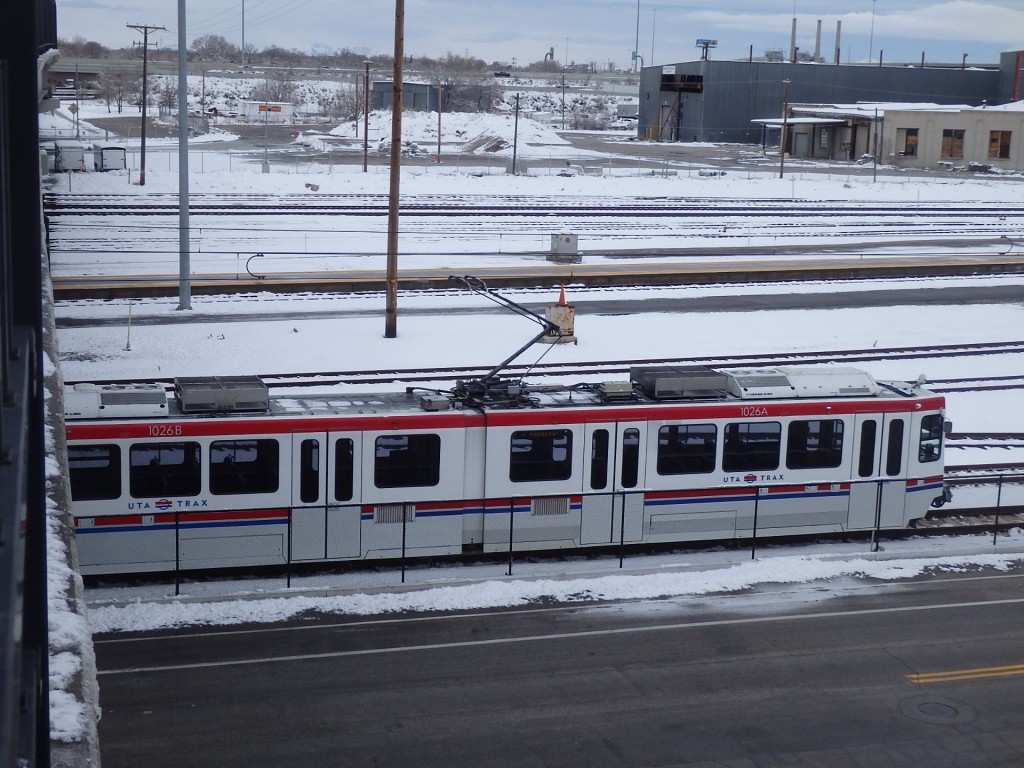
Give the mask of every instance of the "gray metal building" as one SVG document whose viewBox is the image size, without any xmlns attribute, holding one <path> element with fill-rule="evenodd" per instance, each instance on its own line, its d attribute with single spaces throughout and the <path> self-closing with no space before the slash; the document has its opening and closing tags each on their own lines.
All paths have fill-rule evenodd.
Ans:
<svg viewBox="0 0 1024 768">
<path fill-rule="evenodd" d="M 764 126 L 751 122 L 760 118 L 782 116 L 786 103 L 924 102 L 973 105 L 1004 103 L 1014 99 L 1014 91 L 1020 89 L 1020 57 L 1015 53 L 1003 53 L 999 67 L 934 67 L 930 66 L 799 63 L 788 62 L 699 60 L 664 66 L 645 67 L 641 72 L 638 136 L 657 141 L 760 143 L 765 139 Z M 775 131 L 771 140 L 777 145 L 779 136 Z"/>
<path fill-rule="evenodd" d="M 416 83 L 404 82 L 402 88 L 402 101 L 404 109 L 412 111 L 436 112 L 438 108 L 439 89 L 434 85 L 425 83 Z M 393 102 L 393 81 L 376 81 L 371 84 L 371 110 L 391 109 Z"/>
</svg>

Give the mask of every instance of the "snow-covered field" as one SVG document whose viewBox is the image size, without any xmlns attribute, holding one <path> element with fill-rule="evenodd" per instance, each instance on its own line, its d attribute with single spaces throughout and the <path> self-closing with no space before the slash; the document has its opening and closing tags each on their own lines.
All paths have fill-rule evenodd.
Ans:
<svg viewBox="0 0 1024 768">
<path fill-rule="evenodd" d="M 637 600 L 748 589 L 769 583 L 798 585 L 823 579 L 898 580 L 924 573 L 967 568 L 1013 569 L 1024 556 L 1024 538 L 1019 534 L 1001 538 L 997 549 L 984 537 L 953 541 L 909 540 L 869 555 L 864 545 L 762 549 L 753 563 L 720 556 L 696 558 L 686 553 L 631 560 L 623 573 L 615 563 L 576 569 L 573 577 L 552 567 L 529 578 L 503 578 L 491 568 L 409 573 L 412 590 L 297 580 L 291 590 L 276 582 L 191 587 L 191 597 L 163 598 L 158 590 L 131 594 L 91 590 L 88 628 L 66 607 L 67 595 L 52 594 L 51 635 L 64 646 L 84 650 L 51 654 L 51 731 L 55 739 L 74 741 L 86 731 L 87 708 L 65 690 L 92 658 L 87 632 L 116 632 L 195 624 L 281 621 L 309 611 L 368 614 L 396 611 L 460 610 L 523 605 L 540 600 Z M 111 322 L 59 330 L 60 363 L 65 379 L 132 378 L 497 363 L 536 331 L 517 317 L 489 312 L 486 300 L 455 292 L 400 294 L 397 339 L 384 340 L 382 296 L 194 296 L 184 315 L 175 299 L 66 303 L 57 306 L 58 319 Z M 1008 276 L 887 282 L 579 291 L 568 285 L 569 300 L 579 305 L 612 297 L 631 301 L 636 310 L 609 315 L 580 313 L 575 324 L 579 345 L 551 348 L 547 361 L 734 354 L 1012 340 L 1024 325 L 1022 304 L 893 306 L 862 309 L 697 313 L 643 311 L 649 298 L 684 299 L 718 294 L 775 295 L 782 293 L 943 286 L 955 284 L 1020 286 L 1024 298 L 1024 277 Z M 759 200 L 889 201 L 894 208 L 922 202 L 976 203 L 983 212 L 1020 197 L 1020 179 L 953 177 L 927 182 L 907 176 L 881 176 L 875 183 L 840 166 L 821 174 L 801 174 L 796 163 L 785 180 L 765 171 L 714 177 L 700 176 L 696 162 L 674 161 L 672 176 L 621 174 L 556 176 L 568 158 L 600 164 L 601 156 L 573 156 L 561 135 L 521 117 L 518 136 L 505 116 L 468 119 L 445 115 L 442 131 L 443 152 L 489 153 L 502 158 L 488 173 L 460 167 L 460 153 L 435 165 L 416 158 L 403 167 L 402 194 L 445 195 L 594 196 L 612 201 L 650 195 Z M 192 192 L 307 194 L 312 183 L 322 192 L 387 194 L 387 165 L 371 165 L 369 174 L 321 163 L 275 165 L 264 175 L 256 158 L 230 152 L 234 135 L 217 131 L 192 142 L 189 183 Z M 145 188 L 128 172 L 74 174 L 50 179 L 52 187 L 73 193 L 144 194 L 177 192 L 176 141 L 155 139 Z M 959 431 L 1023 431 L 1024 395 L 1009 392 L 948 396 L 948 411 Z M 1023 362 L 1013 355 L 985 358 L 896 361 L 870 365 L 877 378 L 914 379 L 922 372 L 933 378 L 1020 372 Z M 472 273 L 475 260 L 465 258 L 466 238 L 441 238 L 422 264 Z M 514 137 L 523 139 L 518 151 L 547 160 L 548 168 L 515 177 L 502 173 Z M 437 142 L 436 115 L 406 119 L 403 140 L 420 144 L 427 153 Z M 353 126 L 340 126 L 328 134 L 299 137 L 298 142 L 318 147 L 355 138 Z M 86 121 L 105 109 L 83 104 L 81 132 L 86 140 L 109 138 Z M 132 272 L 134 256 L 103 255 L 106 272 Z M 84 241 L 112 225 L 108 217 L 83 220 L 80 233 Z M 43 119 L 54 132 L 74 130 L 69 113 Z M 664 234 L 637 235 L 631 247 L 658 248 Z M 555 296 L 509 291 L 511 298 L 532 302 L 554 300 Z M 50 561 L 67 562 L 59 539 L 50 536 Z M 833 221 L 824 220 L 815 236 L 827 248 Z M 367 263 L 384 264 L 379 244 L 369 242 Z M 1022 222 L 1006 221 L 1002 233 L 1020 240 Z M 136 318 L 196 321 L 128 325 L 129 313 Z M 707 157 L 751 150 L 708 145 Z M 311 229 L 329 230 L 327 223 L 306 217 Z M 66 576 L 54 569 L 50 579 L 60 588 Z M 346 248 L 343 232 L 332 238 Z M 374 134 L 388 134 L 378 121 Z"/>
<path fill-rule="evenodd" d="M 58 306 L 59 319 L 117 319 L 124 324 L 61 329 L 59 336 L 64 377 L 74 379 L 337 370 L 491 363 L 505 356 L 533 334 L 534 329 L 513 316 L 484 311 L 487 301 L 455 291 L 442 294 L 412 293 L 399 295 L 398 339 L 384 340 L 382 296 L 294 296 L 192 297 L 191 323 L 137 324 L 128 329 L 128 316 L 180 319 L 177 300 L 73 302 Z M 897 283 L 718 286 L 667 289 L 569 292 L 569 300 L 580 304 L 612 296 L 635 301 L 636 312 L 612 315 L 580 314 L 575 325 L 580 344 L 549 350 L 547 361 L 780 352 L 815 349 L 898 346 L 1012 339 L 1024 322 L 1024 306 L 1007 304 L 976 306 L 899 306 L 878 308 L 745 313 L 645 313 L 644 302 L 651 297 L 687 297 L 744 292 L 761 294 L 951 285 L 948 278 Z M 481 176 L 415 165 L 402 172 L 402 192 L 412 194 L 589 195 L 615 200 L 643 195 L 675 195 L 759 200 L 792 198 L 858 201 L 888 200 L 894 207 L 922 201 L 977 202 L 982 211 L 1016 194 L 1019 182 L 1005 179 L 951 179 L 927 183 L 895 177 L 874 183 L 831 174 L 779 180 L 769 173 L 741 178 L 680 175 L 672 178 L 632 177 Z M 306 172 L 260 174 L 258 165 L 237 164 L 228 172 L 207 168 L 190 176 L 191 191 L 305 192 L 304 184 L 314 179 L 322 191 L 387 193 L 387 174 L 312 167 Z M 1006 423 L 1008 414 L 1024 412 L 1021 394 L 953 395 L 948 409 L 959 431 L 1022 430 Z M 1019 360 L 1001 357 L 988 362 L 950 359 L 874 364 L 870 372 L 880 378 L 914 379 L 921 373 L 936 378 L 1020 369 Z M 119 174 L 79 174 L 72 180 L 73 192 L 151 193 L 176 191 L 177 171 L 153 164 L 143 190 Z M 416 599 L 382 595 L 350 598 L 343 610 L 372 611 L 455 606 L 449 589 L 418 591 Z M 550 580 L 500 588 L 472 588 L 472 604 L 517 602 L 543 596 L 588 593 L 577 583 L 563 591 Z M 682 586 L 670 589 L 727 589 L 781 578 L 777 557 L 773 566 L 731 566 L 713 579 L 700 576 L 702 587 Z M 828 557 L 795 557 L 787 565 L 785 580 L 827 578 L 838 571 Z M 164 613 L 109 606 L 94 614 L 97 627 L 114 630 L 140 626 L 131 618 Z M 606 575 L 588 594 L 606 597 L 646 596 L 659 589 L 630 578 L 615 587 Z M 472 135 L 502 135 L 503 116 L 451 127 Z M 210 622 L 239 610 L 237 603 L 214 603 L 188 620 Z M 444 267 L 460 253 L 460 242 L 449 245 L 422 265 Z M 429 120 L 410 120 L 411 139 L 431 143 Z M 1024 285 L 1024 279 L 1014 276 L 962 279 L 962 283 Z M 182 621 L 180 605 L 161 619 L 146 619 L 146 626 Z M 563 139 L 522 128 L 531 140 L 551 145 Z M 930 554 L 912 567 L 945 567 L 949 561 Z M 532 293 L 509 292 L 512 298 L 529 301 L 555 300 Z M 879 573 L 859 561 L 842 572 Z M 267 320 L 237 319 L 241 313 L 266 314 Z M 290 612 L 275 602 L 267 617 Z M 1020 234 L 1020 222 L 1009 222 L 1006 231 Z M 302 317 L 306 312 L 327 313 L 328 319 Z M 967 555 L 956 562 L 990 563 Z M 414 308 L 427 313 L 404 316 L 402 310 Z M 318 606 L 305 597 L 301 609 Z M 471 314 L 445 314 L 452 307 Z"/>
</svg>

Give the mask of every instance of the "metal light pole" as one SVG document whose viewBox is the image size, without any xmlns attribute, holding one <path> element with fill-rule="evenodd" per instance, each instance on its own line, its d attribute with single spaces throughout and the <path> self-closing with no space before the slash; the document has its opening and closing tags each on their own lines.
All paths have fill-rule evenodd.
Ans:
<svg viewBox="0 0 1024 768">
<path fill-rule="evenodd" d="M 517 175 L 517 153 L 518 131 L 519 112 L 520 94 L 517 92 L 515 99 L 515 108 L 514 131 L 513 144 L 512 167 L 512 171 L 513 175 Z"/>
<path fill-rule="evenodd" d="M 872 10 L 870 31 L 869 40 L 869 64 L 873 59 L 873 41 L 875 17 L 875 12 L 877 0 L 872 0 Z"/>
<path fill-rule="evenodd" d="M 402 86 L 402 68 L 404 56 L 404 0 L 396 0 L 393 90 L 391 151 L 390 156 L 390 181 L 387 250 L 386 281 L 385 338 L 395 338 L 397 334 L 397 266 L 401 148 Z"/>
<path fill-rule="evenodd" d="M 443 106 L 444 86 L 439 84 L 438 95 L 438 118 L 437 141 L 437 146 L 436 159 L 438 164 L 440 164 L 441 158 L 441 147 L 442 141 L 441 137 L 442 127 L 442 112 Z"/>
<path fill-rule="evenodd" d="M 565 130 L 565 75 L 563 72 L 562 76 L 561 91 L 562 89 L 561 112 L 561 124 L 562 130 Z"/>
<path fill-rule="evenodd" d="M 365 68 L 364 85 L 364 131 L 363 154 L 363 165 L 362 169 L 364 173 L 368 171 L 368 119 L 370 102 L 369 93 L 370 88 L 369 83 L 370 83 L 369 74 L 371 61 L 364 61 Z"/>
<path fill-rule="evenodd" d="M 636 67 L 636 61 L 638 57 L 639 47 L 639 36 L 640 14 L 640 0 L 637 0 L 636 29 L 635 45 L 633 51 L 633 62 L 634 72 L 638 71 Z"/>
<path fill-rule="evenodd" d="M 779 179 L 783 178 L 784 174 L 784 163 L 786 151 L 786 147 L 788 127 L 788 98 L 790 79 L 783 80 L 784 86 L 784 99 L 783 120 L 780 139 L 780 168 Z"/>
<path fill-rule="evenodd" d="M 269 77 L 265 77 L 265 95 L 264 114 L 265 132 L 264 155 L 262 163 L 262 173 L 269 173 L 270 169 L 268 155 L 269 133 L 269 121 L 268 121 L 270 109 L 269 100 Z"/>
<path fill-rule="evenodd" d="M 179 158 L 179 301 L 178 310 L 191 310 L 190 297 L 190 268 L 189 191 L 187 77 L 186 10 L 186 0 L 178 0 L 178 118 L 179 138 L 178 142 Z"/>
</svg>

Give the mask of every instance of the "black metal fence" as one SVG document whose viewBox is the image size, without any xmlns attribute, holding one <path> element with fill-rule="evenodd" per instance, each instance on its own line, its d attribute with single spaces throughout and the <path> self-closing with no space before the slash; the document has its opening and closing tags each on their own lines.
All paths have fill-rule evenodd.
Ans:
<svg viewBox="0 0 1024 768">
<path fill-rule="evenodd" d="M 388 504 L 388 515 L 375 523 L 360 521 L 359 526 L 388 527 L 386 559 L 358 559 L 359 547 L 345 559 L 303 554 L 299 519 L 305 510 L 282 511 L 280 543 L 273 552 L 249 552 L 255 560 L 262 556 L 269 569 L 232 569 L 263 581 L 257 587 L 273 586 L 352 589 L 397 586 L 410 583 L 437 585 L 472 579 L 542 576 L 558 577 L 613 572 L 631 565 L 658 567 L 668 564 L 730 564 L 756 559 L 759 551 L 782 535 L 798 535 L 798 524 L 780 529 L 778 519 L 765 518 L 762 511 L 769 487 L 745 487 L 745 510 L 736 514 L 734 537 L 725 542 L 720 534 L 708 531 L 702 544 L 700 534 L 680 535 L 675 543 L 665 537 L 653 547 L 649 530 L 640 530 L 644 491 L 624 491 L 571 497 L 578 509 L 569 515 L 567 497 L 549 497 L 547 501 L 564 502 L 567 510 L 546 510 L 550 516 L 537 517 L 537 497 L 516 497 L 488 501 L 488 534 L 458 554 L 428 554 L 414 504 Z M 173 577 L 153 586 L 156 595 L 173 593 L 214 594 L 223 587 L 219 569 L 205 556 L 197 557 L 196 518 L 193 512 L 172 513 L 173 524 L 164 524 L 162 572 Z M 986 529 L 991 535 L 993 547 L 1013 520 L 1010 516 L 1024 511 L 1024 472 L 963 477 L 958 483 L 964 506 L 941 514 L 970 518 L 997 509 Z M 861 497 L 869 500 L 866 519 L 872 521 L 856 532 L 843 534 L 838 523 L 834 526 L 850 551 L 877 552 L 881 538 L 894 535 L 884 513 L 883 481 L 852 482 L 863 487 Z M 582 504 L 585 500 L 602 502 L 607 512 L 601 523 L 603 539 L 587 541 L 587 546 L 561 549 L 538 533 L 538 519 L 554 521 L 563 516 L 576 542 L 582 534 Z M 94 518 L 96 531 L 106 527 L 102 518 Z M 904 482 L 894 484 L 902 500 Z M 327 512 L 317 525 L 328 525 Z"/>
</svg>

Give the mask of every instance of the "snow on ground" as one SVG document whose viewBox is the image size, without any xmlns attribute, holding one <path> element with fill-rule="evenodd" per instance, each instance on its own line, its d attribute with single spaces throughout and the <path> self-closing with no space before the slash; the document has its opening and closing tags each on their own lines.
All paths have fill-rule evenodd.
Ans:
<svg viewBox="0 0 1024 768">
<path fill-rule="evenodd" d="M 460 151 L 472 153 L 498 153 L 511 156 L 514 143 L 519 142 L 525 152 L 527 147 L 550 146 L 566 147 L 570 143 L 551 127 L 532 119 L 520 117 L 518 121 L 510 114 L 443 113 L 439 122 L 437 112 L 403 112 L 402 121 L 403 142 L 410 142 L 425 152 L 434 152 L 440 127 L 443 147 L 458 145 Z M 369 116 L 368 127 L 370 140 L 390 144 L 391 130 L 391 111 L 374 111 Z M 356 139 L 362 136 L 363 125 L 346 122 L 329 131 L 329 136 Z"/>
<path fill-rule="evenodd" d="M 127 316 L 180 318 L 176 300 L 73 302 L 58 306 L 58 318 L 108 318 L 124 321 L 107 326 L 65 328 L 60 331 L 61 365 L 67 379 L 316 371 L 492 363 L 518 347 L 535 332 L 518 317 L 482 311 L 482 300 L 456 291 L 439 294 L 402 293 L 399 299 L 398 339 L 384 340 L 382 296 L 295 296 L 193 297 L 190 317 L 202 322 L 132 325 L 129 338 Z M 1012 566 L 1020 556 L 1020 536 L 1002 540 L 999 552 L 950 554 L 913 548 L 897 560 L 881 561 L 853 551 L 843 555 L 780 555 L 708 571 L 681 568 L 685 553 L 659 573 L 523 580 L 482 577 L 470 585 L 325 596 L 291 595 L 275 586 L 259 600 L 140 602 L 127 605 L 94 605 L 90 616 L 94 631 L 122 631 L 201 623 L 276 621 L 310 610 L 361 613 L 407 610 L 450 610 L 521 604 L 540 599 L 637 599 L 741 589 L 764 583 L 789 583 L 856 575 L 878 579 L 904 578 L 930 570 Z M 1012 339 L 1024 322 L 1022 305 L 876 307 L 864 309 L 654 314 L 642 312 L 644 300 L 655 297 L 685 298 L 716 293 L 818 291 L 949 285 L 948 278 L 900 283 L 715 287 L 594 292 L 569 299 L 580 303 L 612 296 L 636 301 L 636 312 L 578 315 L 575 329 L 581 343 L 548 350 L 547 361 L 734 354 Z M 922 201 L 972 202 L 986 212 L 1017 190 L 1006 179 L 948 178 L 928 183 L 904 176 L 880 177 L 877 182 L 847 174 L 799 175 L 780 180 L 768 172 L 710 178 L 687 172 L 668 178 L 641 176 L 470 175 L 457 167 L 409 164 L 402 173 L 403 194 L 603 195 L 612 198 L 665 195 L 755 199 L 888 200 L 898 207 Z M 213 151 L 189 162 L 191 191 L 302 192 L 313 182 L 324 192 L 387 193 L 385 166 L 366 173 L 314 164 L 261 174 L 259 166 Z M 1024 413 L 1024 395 L 999 393 L 985 396 L 951 395 L 948 408 L 960 431 L 1021 430 L 1006 424 L 1006 413 Z M 81 174 L 70 180 L 74 192 L 133 194 L 177 191 L 177 168 L 169 159 L 167 169 L 151 164 L 145 190 L 130 182 L 127 174 Z M 878 378 L 955 377 L 979 370 L 978 359 L 895 362 L 867 365 Z M 507 135 L 507 118 L 490 116 L 459 124 L 449 115 L 451 130 L 472 136 Z M 410 135 L 430 145 L 430 115 L 410 121 Z M 422 264 L 445 267 L 462 246 L 451 240 L 448 249 Z M 1022 284 L 1017 276 L 961 279 L 976 284 Z M 538 130 L 528 140 L 553 147 L 559 141 Z M 535 293 L 508 292 L 523 301 L 546 301 Z M 239 319 L 239 313 L 259 313 L 264 319 Z M 1019 235 L 1020 223 L 1009 222 L 1006 231 Z M 302 317 L 309 310 L 329 317 Z M 93 591 L 96 602 L 111 596 Z M 1000 363 L 1020 371 L 1015 361 Z M 708 154 L 725 149 L 709 145 Z"/>
<path fill-rule="evenodd" d="M 867 553 L 865 544 L 838 556 L 834 548 L 816 547 L 817 552 L 794 554 L 769 551 L 758 558 L 725 565 L 687 565 L 693 553 L 628 559 L 626 571 L 615 571 L 617 561 L 609 562 L 604 569 L 593 567 L 583 577 L 556 573 L 534 579 L 473 577 L 473 567 L 457 569 L 461 583 L 437 586 L 445 578 L 435 568 L 430 575 L 436 585 L 425 589 L 420 581 L 408 588 L 366 590 L 350 589 L 309 591 L 300 586 L 263 590 L 249 585 L 249 595 L 239 595 L 247 586 L 235 583 L 231 593 L 216 600 L 208 591 L 195 599 L 177 598 L 109 602 L 114 590 L 95 590 L 89 618 L 94 632 L 146 631 L 193 625 L 221 625 L 281 622 L 310 613 L 366 615 L 429 611 L 461 611 L 525 606 L 542 601 L 583 602 L 618 600 L 636 601 L 730 593 L 770 585 L 790 585 L 843 578 L 870 581 L 901 581 L 927 574 L 979 569 L 1012 570 L 1024 559 L 1024 533 L 1016 532 L 1001 539 L 998 549 L 991 546 L 991 540 L 981 536 L 959 541 L 962 552 L 951 554 L 949 540 L 894 544 L 881 554 Z"/>
</svg>

